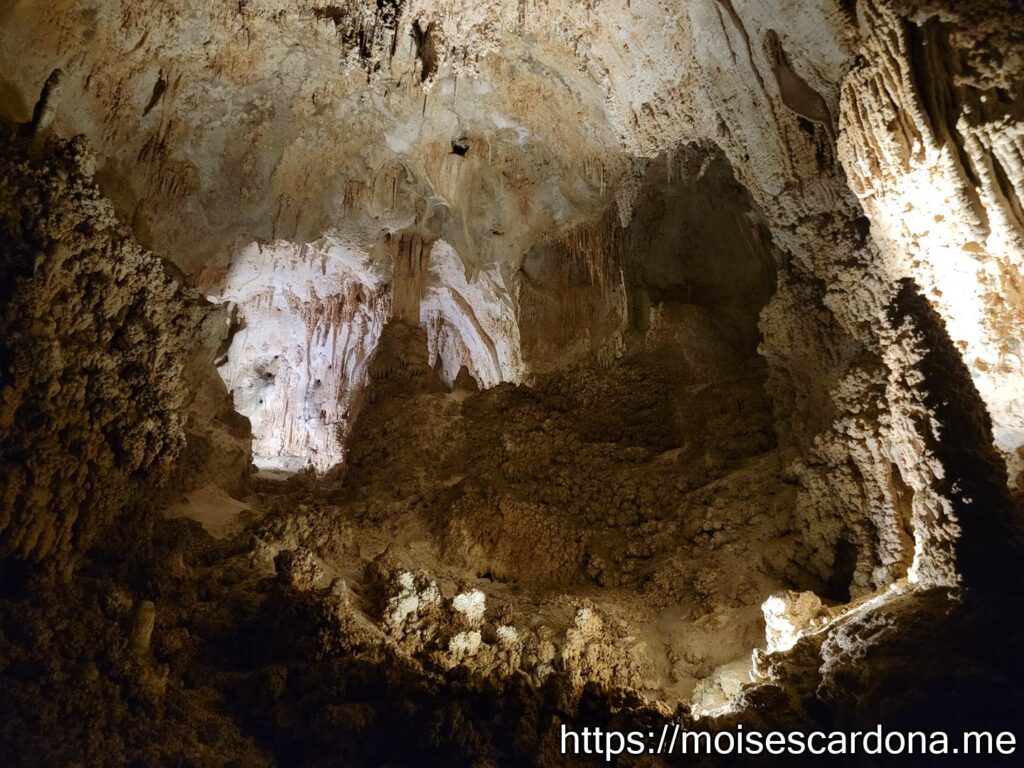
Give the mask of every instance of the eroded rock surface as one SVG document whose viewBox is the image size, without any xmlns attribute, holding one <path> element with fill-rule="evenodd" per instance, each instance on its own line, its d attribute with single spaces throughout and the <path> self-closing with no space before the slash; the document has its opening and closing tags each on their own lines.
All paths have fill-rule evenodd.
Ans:
<svg viewBox="0 0 1024 768">
<path fill-rule="evenodd" d="M 94 3 L 14 1 L 0 9 L 0 117 L 22 124 L 4 128 L 0 270 L 0 510 L 2 731 L 16 761 L 31 764 L 423 764 L 567 764 L 557 747 L 560 723 L 648 730 L 675 716 L 694 726 L 1000 728 L 1021 705 L 1021 625 L 1005 607 L 1020 589 L 1024 366 L 1021 359 L 1024 167 L 1024 22 L 1015 3 L 925 0 L 617 0 L 529 3 L 130 0 Z M 263 468 L 309 472 L 250 483 L 250 449 Z"/>
<path fill-rule="evenodd" d="M 196 483 L 209 468 L 199 469 L 200 461 L 221 468 L 220 481 L 233 489 L 244 486 L 248 461 L 248 432 L 208 368 L 220 336 L 219 315 L 170 267 L 137 246 L 91 179 L 96 159 L 83 140 L 57 142 L 28 156 L 29 141 L 4 125 L 3 178 L 0 201 L 2 309 L 2 350 L 0 512 L 3 558 L 34 564 L 46 561 L 69 567 L 126 507 L 173 478 L 177 460 L 187 445 L 192 462 L 185 483 Z"/>
</svg>

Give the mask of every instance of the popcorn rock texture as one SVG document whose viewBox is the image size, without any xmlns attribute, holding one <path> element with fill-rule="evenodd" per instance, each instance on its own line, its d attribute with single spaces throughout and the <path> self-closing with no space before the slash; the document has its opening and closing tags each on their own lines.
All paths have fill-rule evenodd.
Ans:
<svg viewBox="0 0 1024 768">
<path fill-rule="evenodd" d="M 3 184 L 0 188 L 0 281 L 3 285 L 0 352 L 3 367 L 0 385 L 0 500 L 0 556 L 34 564 L 47 559 L 64 565 L 84 552 L 124 509 L 173 478 L 176 462 L 188 442 L 196 373 L 212 353 L 202 345 L 216 345 L 216 317 L 209 305 L 172 268 L 137 245 L 91 179 L 96 160 L 83 139 L 55 142 L 29 157 L 26 140 L 5 127 L 2 154 Z M 235 472 L 242 479 L 246 465 L 245 431 L 228 414 L 229 428 L 239 432 Z M 222 389 L 220 407 L 231 414 Z"/>
</svg>

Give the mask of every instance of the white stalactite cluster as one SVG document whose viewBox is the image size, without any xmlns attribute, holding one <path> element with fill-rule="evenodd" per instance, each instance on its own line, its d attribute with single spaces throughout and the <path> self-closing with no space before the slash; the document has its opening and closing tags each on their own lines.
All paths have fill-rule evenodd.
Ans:
<svg viewBox="0 0 1024 768">
<path fill-rule="evenodd" d="M 251 419 L 257 465 L 295 470 L 310 464 L 320 472 L 344 460 L 344 446 L 365 384 L 368 363 L 390 311 L 390 297 L 381 285 L 380 277 L 365 265 L 366 254 L 354 254 L 343 246 L 324 244 L 320 247 L 283 245 L 249 246 L 237 256 L 213 299 L 234 304 L 241 323 L 219 371 L 233 396 L 237 410 Z"/>
</svg>

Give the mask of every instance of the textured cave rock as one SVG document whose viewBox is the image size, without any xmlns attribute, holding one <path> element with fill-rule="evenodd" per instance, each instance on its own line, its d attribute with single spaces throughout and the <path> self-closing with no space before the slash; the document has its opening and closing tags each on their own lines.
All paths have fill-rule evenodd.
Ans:
<svg viewBox="0 0 1024 768">
<path fill-rule="evenodd" d="M 1017 2 L 924 0 L 607 0 L 583 3 L 310 0 L 14 2 L 0 8 L 0 238 L 0 571 L 0 736 L 21 763 L 401 765 L 574 765 L 557 751 L 560 724 L 649 729 L 674 716 L 693 728 L 1012 728 L 1024 696 L 1018 595 L 1024 453 L 1024 300 L 1024 20 Z"/>
<path fill-rule="evenodd" d="M 247 245 L 226 268 L 207 267 L 201 283 L 210 296 L 230 306 L 236 328 L 218 363 L 220 374 L 233 397 L 234 407 L 252 423 L 253 449 L 259 465 L 296 469 L 310 464 L 321 472 L 343 461 L 346 439 L 357 411 L 367 364 L 391 307 L 390 297 L 382 290 L 381 277 L 367 263 L 367 257 L 331 243 L 300 247 L 285 244 Z"/>
<path fill-rule="evenodd" d="M 55 142 L 29 157 L 28 141 L 4 125 L 2 224 L 3 339 L 2 554 L 5 560 L 35 564 L 45 561 L 65 570 L 99 538 L 124 509 L 173 479 L 192 484 L 200 481 L 208 462 L 230 488 L 243 487 L 247 470 L 248 428 L 233 410 L 209 364 L 220 337 L 217 313 L 165 263 L 137 246 L 92 181 L 95 159 L 83 140 Z M 176 461 L 184 450 L 192 456 L 186 479 L 177 472 Z"/>
</svg>

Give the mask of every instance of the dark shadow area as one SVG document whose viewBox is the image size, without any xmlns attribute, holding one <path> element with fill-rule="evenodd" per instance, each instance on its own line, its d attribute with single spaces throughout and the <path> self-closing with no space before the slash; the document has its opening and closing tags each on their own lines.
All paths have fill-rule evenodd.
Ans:
<svg viewBox="0 0 1024 768">
<path fill-rule="evenodd" d="M 928 423 L 920 423 L 921 432 L 932 436 L 930 447 L 947 471 L 939 483 L 940 493 L 952 501 L 961 533 L 956 546 L 959 569 L 967 586 L 999 592 L 1018 592 L 1022 578 L 1020 564 L 1024 549 L 1021 539 L 1022 517 L 1007 491 L 1007 476 L 1004 463 L 995 450 L 990 417 L 962 359 L 946 330 L 944 322 L 911 279 L 903 279 L 892 309 L 892 320 L 897 327 L 906 326 L 920 335 L 919 346 L 922 356 L 917 368 L 924 378 L 919 387 L 925 392 L 925 405 L 934 413 L 940 432 L 936 435 Z"/>
</svg>

